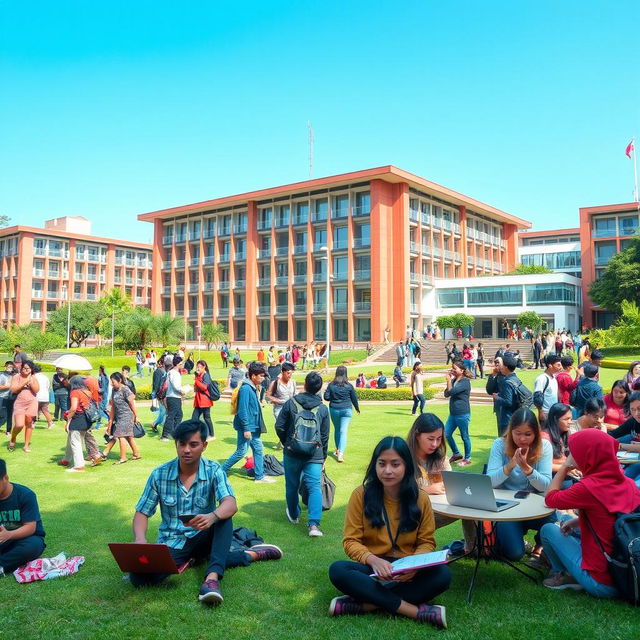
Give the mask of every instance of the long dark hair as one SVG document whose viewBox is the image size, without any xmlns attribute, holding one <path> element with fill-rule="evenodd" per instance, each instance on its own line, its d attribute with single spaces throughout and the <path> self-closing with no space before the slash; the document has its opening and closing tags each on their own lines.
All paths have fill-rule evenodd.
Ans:
<svg viewBox="0 0 640 640">
<path fill-rule="evenodd" d="M 346 366 L 340 364 L 336 369 L 335 376 L 332 382 L 334 384 L 340 385 L 344 385 L 348 383 L 348 372 Z"/>
<path fill-rule="evenodd" d="M 407 443 L 413 458 L 415 475 L 417 481 L 422 480 L 422 474 L 419 467 L 420 463 L 418 457 L 418 436 L 423 433 L 432 433 L 439 430 L 442 430 L 442 440 L 440 446 L 432 453 L 426 456 L 425 465 L 425 470 L 428 472 L 435 468 L 439 470 L 442 461 L 446 455 L 446 441 L 444 435 L 444 425 L 438 416 L 432 413 L 422 413 L 414 422 L 407 436 Z"/>
<path fill-rule="evenodd" d="M 534 442 L 530 445 L 527 459 L 529 463 L 537 462 L 542 456 L 543 448 L 540 425 L 536 416 L 531 410 L 525 407 L 521 407 L 514 412 L 511 418 L 504 436 L 504 449 L 506 454 L 510 459 L 514 456 L 516 448 L 512 435 L 512 431 L 516 428 L 522 425 L 526 425 L 535 433 Z"/>
<path fill-rule="evenodd" d="M 417 527 L 422 514 L 418 506 L 419 490 L 415 478 L 414 463 L 408 446 L 402 438 L 397 436 L 387 436 L 378 443 L 374 450 L 363 481 L 364 491 L 364 514 L 374 528 L 386 526 L 383 514 L 384 498 L 384 488 L 377 475 L 376 468 L 378 459 L 385 450 L 393 450 L 401 457 L 405 465 L 405 473 L 400 485 L 399 498 L 401 509 L 400 523 L 398 529 L 399 533 L 414 531 Z"/>
<path fill-rule="evenodd" d="M 559 419 L 568 412 L 572 411 L 571 407 L 565 403 L 558 402 L 551 406 L 548 413 L 547 420 L 545 424 L 544 429 L 549 435 L 551 441 L 553 452 L 553 458 L 560 458 L 569 455 L 568 440 L 568 432 L 561 432 L 558 423 Z"/>
</svg>

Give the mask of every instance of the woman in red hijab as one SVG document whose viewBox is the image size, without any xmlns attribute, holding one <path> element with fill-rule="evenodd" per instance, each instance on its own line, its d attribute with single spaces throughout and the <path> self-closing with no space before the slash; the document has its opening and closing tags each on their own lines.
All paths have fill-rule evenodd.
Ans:
<svg viewBox="0 0 640 640">
<path fill-rule="evenodd" d="M 586 429 L 571 435 L 568 441 L 571 454 L 554 477 L 547 491 L 545 502 L 548 507 L 559 509 L 579 509 L 579 518 L 565 518 L 559 527 L 554 524 L 545 524 L 540 532 L 543 549 L 556 575 L 543 581 L 544 586 L 554 589 L 570 589 L 583 590 L 595 597 L 612 598 L 618 594 L 608 570 L 607 562 L 586 521 L 586 517 L 605 550 L 611 554 L 616 514 L 633 512 L 640 504 L 640 491 L 633 480 L 624 476 L 617 458 L 618 442 L 607 434 L 597 429 Z M 582 472 L 582 480 L 566 490 L 559 490 L 567 474 L 574 467 Z M 579 525 L 580 538 L 573 536 L 572 532 Z"/>
</svg>

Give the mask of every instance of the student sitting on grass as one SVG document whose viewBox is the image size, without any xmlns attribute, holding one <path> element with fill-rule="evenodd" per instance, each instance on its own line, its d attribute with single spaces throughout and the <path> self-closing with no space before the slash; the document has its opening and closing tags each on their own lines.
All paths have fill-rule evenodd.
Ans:
<svg viewBox="0 0 640 640">
<path fill-rule="evenodd" d="M 345 518 L 343 546 L 351 561 L 334 561 L 329 570 L 330 580 L 337 589 L 347 595 L 336 597 L 331 601 L 329 612 L 331 616 L 357 615 L 378 610 L 407 617 L 440 628 L 446 628 L 445 606 L 427 604 L 448 588 L 452 577 L 447 565 L 437 565 L 393 577 L 391 562 L 402 557 L 434 551 L 435 547 L 435 529 L 434 516 L 428 495 L 418 489 L 413 462 L 407 444 L 400 437 L 388 436 L 380 441 L 374 450 L 362 485 L 354 490 L 349 501 Z"/>
<path fill-rule="evenodd" d="M 579 509 L 579 518 L 564 517 L 560 527 L 547 523 L 540 532 L 545 554 L 550 562 L 555 575 L 543 581 L 544 586 L 553 589 L 565 589 L 584 590 L 594 597 L 611 598 L 617 596 L 617 592 L 608 569 L 608 563 L 596 539 L 595 534 L 607 553 L 611 554 L 614 531 L 613 527 L 618 513 L 630 513 L 640 505 L 640 492 L 632 480 L 624 476 L 617 458 L 617 442 L 605 433 L 594 429 L 587 429 L 571 435 L 569 441 L 571 453 L 549 486 L 545 501 L 548 507 L 558 509 Z M 560 490 L 568 472 L 575 468 L 582 472 L 582 480 L 568 489 Z M 572 530 L 579 526 L 580 538 L 571 535 Z"/>
<path fill-rule="evenodd" d="M 32 490 L 20 484 L 11 483 L 8 476 L 6 462 L 0 458 L 0 577 L 11 572 L 27 563 L 40 557 L 46 546 L 44 540 L 45 534 L 40 515 L 36 495 Z"/>
<path fill-rule="evenodd" d="M 233 530 L 232 517 L 237 511 L 237 504 L 226 475 L 218 463 L 201 457 L 207 446 L 207 425 L 199 420 L 188 420 L 179 424 L 174 433 L 177 457 L 152 471 L 142 495 L 137 504 L 133 522 L 134 542 L 147 543 L 148 520 L 160 505 L 162 519 L 157 542 L 167 545 L 177 565 L 203 558 L 208 560 L 208 564 L 198 598 L 206 604 L 220 604 L 223 600 L 219 582 L 223 576 L 225 568 L 247 565 L 254 561 L 282 558 L 282 551 L 273 545 L 257 545 L 246 551 L 230 552 Z M 167 574 L 132 573 L 129 578 L 134 587 L 155 585 L 167 578 Z M 178 517 L 182 515 L 195 515 L 185 525 Z"/>
<path fill-rule="evenodd" d="M 394 369 L 393 376 L 393 380 L 394 380 L 396 384 L 396 388 L 397 388 L 401 385 L 399 384 L 406 382 L 406 376 L 403 375 L 402 368 L 401 366 L 396 366 Z"/>
<path fill-rule="evenodd" d="M 534 491 L 544 492 L 551 481 L 553 453 L 551 443 L 541 437 L 541 430 L 535 414 L 527 408 L 520 408 L 513 413 L 505 435 L 496 439 L 491 448 L 487 470 L 494 489 L 505 489 L 511 491 Z M 530 530 L 538 532 L 545 523 L 555 521 L 555 515 L 532 520 L 520 521 L 505 521 L 497 523 L 495 527 L 498 548 L 506 559 L 513 561 L 520 559 L 525 553 L 524 535 Z M 539 548 L 533 554 L 539 556 Z"/>
</svg>

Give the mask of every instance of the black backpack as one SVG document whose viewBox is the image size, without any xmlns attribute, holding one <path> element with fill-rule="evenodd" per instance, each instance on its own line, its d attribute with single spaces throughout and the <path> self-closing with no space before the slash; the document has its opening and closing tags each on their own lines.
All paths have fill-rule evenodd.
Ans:
<svg viewBox="0 0 640 640">
<path fill-rule="evenodd" d="M 291 453 L 300 457 L 307 457 L 311 458 L 317 449 L 321 447 L 320 426 L 321 419 L 318 413 L 321 404 L 311 409 L 306 409 L 292 397 L 293 404 L 296 408 L 296 412 L 292 435 L 286 446 Z"/>
<path fill-rule="evenodd" d="M 531 391 L 526 387 L 522 381 L 518 379 L 518 384 L 516 385 L 515 383 L 509 382 L 515 389 L 516 393 L 516 405 L 515 410 L 522 408 L 530 408 L 533 404 L 533 395 Z"/>
<path fill-rule="evenodd" d="M 219 400 L 221 396 L 220 389 L 218 383 L 209 376 L 207 376 L 208 378 L 207 386 L 207 390 L 206 394 L 213 403 Z"/>
<path fill-rule="evenodd" d="M 614 533 L 612 555 L 607 554 L 601 542 L 583 511 L 585 519 L 597 544 L 607 560 L 609 572 L 618 591 L 620 596 L 636 606 L 640 605 L 640 508 L 630 514 L 617 514 L 616 520 L 614 524 Z"/>
</svg>

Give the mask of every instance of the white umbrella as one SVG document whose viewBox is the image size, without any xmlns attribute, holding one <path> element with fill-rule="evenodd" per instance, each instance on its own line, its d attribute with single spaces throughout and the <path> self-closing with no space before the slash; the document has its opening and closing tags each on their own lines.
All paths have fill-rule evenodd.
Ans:
<svg viewBox="0 0 640 640">
<path fill-rule="evenodd" d="M 91 370 L 94 368 L 88 360 L 80 355 L 69 353 L 70 354 L 65 354 L 56 359 L 53 363 L 54 366 L 73 371 L 84 371 Z"/>
</svg>

